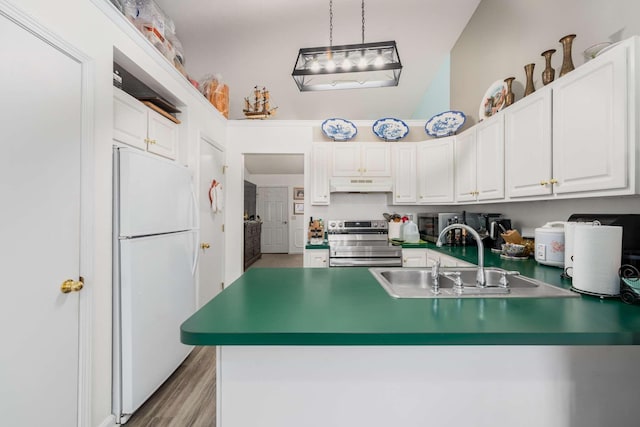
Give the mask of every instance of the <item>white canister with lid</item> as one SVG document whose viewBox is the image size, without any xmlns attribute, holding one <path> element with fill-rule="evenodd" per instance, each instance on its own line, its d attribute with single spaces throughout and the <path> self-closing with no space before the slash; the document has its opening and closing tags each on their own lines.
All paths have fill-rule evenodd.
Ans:
<svg viewBox="0 0 640 427">
<path fill-rule="evenodd" d="M 564 266 L 565 242 L 565 234 L 564 229 L 566 222 L 562 221 L 556 221 L 547 223 L 541 227 L 535 229 L 535 258 L 538 263 L 563 268 Z"/>
</svg>

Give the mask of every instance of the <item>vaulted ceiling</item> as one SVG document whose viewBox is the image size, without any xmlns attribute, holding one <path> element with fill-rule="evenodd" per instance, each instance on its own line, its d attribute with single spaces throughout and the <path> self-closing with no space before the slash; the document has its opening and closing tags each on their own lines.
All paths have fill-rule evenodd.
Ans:
<svg viewBox="0 0 640 427">
<path fill-rule="evenodd" d="M 365 2 L 365 42 L 396 40 L 403 68 L 398 87 L 300 93 L 291 76 L 298 50 L 304 47 L 328 46 L 329 42 L 329 0 L 237 0 L 233 1 L 207 0 L 155 0 L 174 21 L 177 35 L 183 45 L 187 71 L 192 78 L 199 80 L 207 75 L 218 74 L 230 88 L 230 119 L 242 119 L 243 98 L 249 96 L 254 85 L 265 86 L 270 90 L 272 105 L 278 107 L 276 119 L 320 120 L 332 117 L 341 117 L 353 120 L 373 120 L 383 117 L 410 118 L 419 106 L 434 77 L 481 0 L 369 0 Z M 361 0 L 334 0 L 333 5 L 333 45 L 361 43 Z"/>
</svg>

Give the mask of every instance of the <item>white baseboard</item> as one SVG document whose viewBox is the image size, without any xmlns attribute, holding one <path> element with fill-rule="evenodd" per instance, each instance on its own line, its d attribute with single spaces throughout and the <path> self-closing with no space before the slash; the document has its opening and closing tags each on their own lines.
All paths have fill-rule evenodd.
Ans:
<svg viewBox="0 0 640 427">
<path fill-rule="evenodd" d="M 111 414 L 106 418 L 97 426 L 95 427 L 116 427 L 117 425 L 115 421 L 115 416 Z"/>
</svg>

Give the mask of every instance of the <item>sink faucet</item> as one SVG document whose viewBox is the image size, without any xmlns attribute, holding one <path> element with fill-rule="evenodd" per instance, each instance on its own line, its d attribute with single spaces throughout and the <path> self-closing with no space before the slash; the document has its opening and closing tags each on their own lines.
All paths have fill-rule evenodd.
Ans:
<svg viewBox="0 0 640 427">
<path fill-rule="evenodd" d="M 473 237 L 476 241 L 478 254 L 478 268 L 476 278 L 476 286 L 481 287 L 486 287 L 486 280 L 484 268 L 484 246 L 481 238 L 475 229 L 465 224 L 456 223 L 446 226 L 439 235 L 435 246 L 440 247 L 443 245 L 442 240 L 449 231 L 453 229 L 459 228 L 467 230 Z"/>
</svg>

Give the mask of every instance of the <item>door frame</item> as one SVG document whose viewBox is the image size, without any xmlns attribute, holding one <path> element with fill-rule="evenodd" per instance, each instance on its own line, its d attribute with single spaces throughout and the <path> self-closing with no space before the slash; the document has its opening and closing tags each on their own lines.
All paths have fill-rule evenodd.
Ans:
<svg viewBox="0 0 640 427">
<path fill-rule="evenodd" d="M 201 186 L 200 177 L 200 161 L 202 154 L 201 149 L 201 145 L 203 142 L 208 144 L 215 149 L 219 150 L 222 153 L 224 166 L 223 167 L 223 175 L 225 175 L 225 188 L 226 186 L 226 154 L 225 147 L 204 132 L 200 131 L 198 133 L 198 145 L 197 150 L 198 154 L 197 161 L 198 169 L 196 175 L 194 173 L 195 181 L 196 194 L 199 194 L 200 184 Z M 223 238 L 224 246 L 223 253 L 224 255 L 222 277 L 223 283 L 223 289 L 226 288 L 226 259 L 227 255 L 226 250 L 226 232 L 223 231 Z M 200 296 L 200 292 L 199 273 L 196 279 L 196 304 L 199 300 Z M 223 198 L 224 196 L 223 206 L 227 206 L 226 191 L 223 191 Z M 225 218 L 224 216 L 223 228 L 226 221 L 226 212 L 224 212 Z M 198 204 L 201 202 L 198 199 Z M 201 238 L 199 234 L 198 239 Z"/>
<path fill-rule="evenodd" d="M 93 264 L 95 253 L 94 221 L 94 162 L 94 122 L 93 115 L 94 109 L 95 65 L 92 59 L 16 7 L 4 0 L 0 0 L 0 15 L 1 15 L 78 63 L 81 67 L 81 134 L 80 157 L 81 161 L 80 174 L 81 183 L 80 192 L 80 244 L 79 275 L 84 278 L 85 287 L 78 294 L 79 299 L 78 352 L 78 403 L 77 426 L 91 425 L 92 353 L 92 334 L 93 300 L 94 268 Z"/>
</svg>

